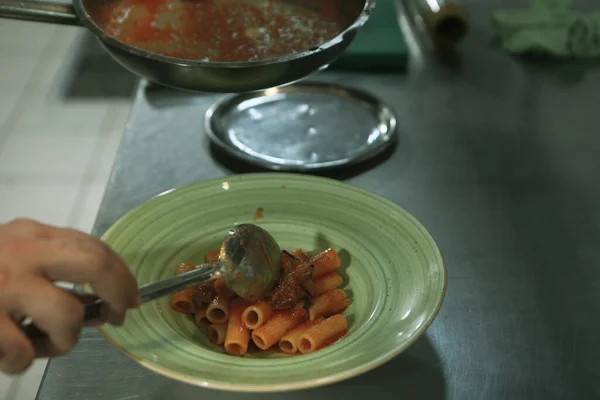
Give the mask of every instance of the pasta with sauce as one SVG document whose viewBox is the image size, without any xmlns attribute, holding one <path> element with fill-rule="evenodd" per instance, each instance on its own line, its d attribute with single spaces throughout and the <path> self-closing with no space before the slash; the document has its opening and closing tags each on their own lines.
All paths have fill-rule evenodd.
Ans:
<svg viewBox="0 0 600 400">
<path fill-rule="evenodd" d="M 336 271 L 342 266 L 338 253 L 332 249 L 328 249 L 316 255 L 297 249 L 291 252 L 283 251 L 281 255 L 281 275 L 278 283 L 270 296 L 257 302 L 250 303 L 235 295 L 227 285 L 220 279 L 204 284 L 192 286 L 172 296 L 172 308 L 176 311 L 193 317 L 197 325 L 205 328 L 209 338 L 215 345 L 222 345 L 227 353 L 238 356 L 246 354 L 251 345 L 261 351 L 278 350 L 286 354 L 304 354 L 319 350 L 343 337 L 347 331 L 347 322 L 343 312 L 351 302 L 342 288 L 344 278 Z M 214 263 L 218 257 L 219 251 L 210 249 L 205 256 L 207 263 Z M 176 274 L 186 272 L 197 267 L 184 262 L 176 270 Z"/>
</svg>

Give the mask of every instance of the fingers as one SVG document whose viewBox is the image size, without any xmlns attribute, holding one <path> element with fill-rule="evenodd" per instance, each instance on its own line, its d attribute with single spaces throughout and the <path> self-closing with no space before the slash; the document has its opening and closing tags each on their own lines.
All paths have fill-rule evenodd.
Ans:
<svg viewBox="0 0 600 400">
<path fill-rule="evenodd" d="M 76 344 L 83 321 L 84 307 L 76 297 L 63 290 L 56 287 L 43 278 L 34 275 L 26 278 L 27 280 L 10 289 L 10 296 L 5 296 L 5 307 L 12 313 L 21 313 L 30 317 L 35 325 L 42 331 L 46 333 L 49 339 L 47 343 L 35 343 L 42 356 L 51 356 L 63 354 L 69 350 Z"/>
<path fill-rule="evenodd" d="M 40 243 L 36 262 L 40 265 L 41 271 L 47 279 L 54 281 L 58 280 L 79 283 L 90 283 L 96 295 L 97 295 L 110 305 L 112 310 L 121 313 L 130 308 L 136 308 L 139 304 L 139 294 L 136 281 L 120 257 L 99 241 L 95 242 L 56 238 Z"/>
<path fill-rule="evenodd" d="M 84 327 L 97 327 L 107 322 L 112 325 L 119 326 L 123 324 L 124 320 L 124 315 L 119 313 L 113 312 L 110 307 L 107 303 L 103 303 L 100 309 L 100 313 L 99 317 L 88 321 L 84 322 Z"/>
<path fill-rule="evenodd" d="M 5 225 L 4 229 L 10 232 L 11 235 L 30 236 L 38 236 L 39 231 L 45 226 L 33 220 L 27 219 L 16 219 Z"/>
<path fill-rule="evenodd" d="M 103 310 L 104 316 L 91 323 L 97 325 L 106 322 L 118 325 L 123 323 L 126 309 L 138 307 L 141 302 L 135 279 L 119 256 L 115 253 L 103 242 L 84 233 L 71 229 L 54 227 L 25 219 L 20 219 L 0 227 L 0 234 L 9 233 L 4 238 L 3 256 L 6 261 L 19 260 L 17 264 L 32 266 L 31 272 L 39 274 L 49 281 L 63 281 L 75 283 L 89 283 L 98 297 L 102 298 L 107 305 Z M 9 286 L 20 285 L 20 281 L 25 270 L 7 268 L 4 275 L 13 278 Z M 5 285 L 0 278 L 0 287 Z"/>
<path fill-rule="evenodd" d="M 21 231 L 37 237 L 48 239 L 50 243 L 46 243 L 47 247 L 56 247 L 56 259 L 42 264 L 44 275 L 49 279 L 55 281 L 66 281 L 74 283 L 90 283 L 95 293 L 110 305 L 106 312 L 106 321 L 112 324 L 121 325 L 124 318 L 125 310 L 139 306 L 139 295 L 135 279 L 119 256 L 110 249 L 105 243 L 82 232 L 67 228 L 58 228 L 28 220 L 17 220 L 12 222 L 17 225 Z M 70 263 L 64 262 L 68 259 Z"/>
<path fill-rule="evenodd" d="M 35 356 L 44 357 L 64 354 L 76 344 L 83 324 L 85 296 L 77 296 L 55 286 L 51 282 L 62 281 L 77 283 L 90 283 L 96 295 L 105 301 L 99 317 L 93 321 L 86 321 L 86 325 L 99 325 L 106 322 L 117 325 L 123 324 L 126 309 L 139 306 L 139 294 L 136 281 L 119 256 L 101 241 L 76 230 L 52 227 L 29 220 L 17 220 L 5 225 L 0 225 L 0 371 L 13 374 L 22 372 L 28 368 Z M 31 335 L 26 335 L 19 323 L 15 322 L 11 315 L 20 320 L 25 316 L 29 316 L 35 325 L 31 325 Z"/>
<path fill-rule="evenodd" d="M 18 374 L 26 370 L 31 364 L 35 356 L 35 351 L 32 343 L 28 340 L 14 321 L 6 314 L 0 314 L 0 371 L 9 374 Z"/>
<path fill-rule="evenodd" d="M 55 238 L 62 238 L 79 239 L 84 240 L 88 238 L 94 240 L 93 238 L 83 232 L 68 228 L 63 228 L 47 225 L 33 220 L 21 218 L 22 219 L 16 219 L 7 224 L 6 227 L 10 229 L 11 234 L 48 239 Z"/>
</svg>

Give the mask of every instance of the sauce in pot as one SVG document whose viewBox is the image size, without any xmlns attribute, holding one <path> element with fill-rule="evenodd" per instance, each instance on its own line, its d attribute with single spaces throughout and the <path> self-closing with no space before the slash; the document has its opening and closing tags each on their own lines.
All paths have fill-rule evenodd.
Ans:
<svg viewBox="0 0 600 400">
<path fill-rule="evenodd" d="M 324 1 L 320 10 L 302 8 L 272 0 L 254 1 L 232 0 L 123 0 L 102 9 L 98 23 L 106 34 L 132 46 L 151 52 L 184 59 L 217 62 L 238 62 L 264 60 L 302 52 L 321 45 L 341 33 L 347 27 L 337 19 L 329 1 Z"/>
</svg>

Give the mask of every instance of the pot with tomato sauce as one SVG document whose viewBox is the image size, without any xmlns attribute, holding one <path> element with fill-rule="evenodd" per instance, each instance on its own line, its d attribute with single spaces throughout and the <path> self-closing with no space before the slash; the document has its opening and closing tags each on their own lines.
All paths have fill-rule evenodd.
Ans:
<svg viewBox="0 0 600 400">
<path fill-rule="evenodd" d="M 103 0 L 74 0 L 73 5 L 8 0 L 0 3 L 0 17 L 85 26 L 96 35 L 105 49 L 120 63 L 134 73 L 150 81 L 180 89 L 205 92 L 236 93 L 269 88 L 297 81 L 334 61 L 352 41 L 357 31 L 367 20 L 375 4 L 375 0 Z"/>
</svg>

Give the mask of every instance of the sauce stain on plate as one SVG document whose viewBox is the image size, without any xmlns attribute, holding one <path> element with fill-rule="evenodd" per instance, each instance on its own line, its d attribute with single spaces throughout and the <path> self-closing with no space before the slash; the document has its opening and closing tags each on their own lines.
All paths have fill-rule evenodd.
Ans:
<svg viewBox="0 0 600 400">
<path fill-rule="evenodd" d="M 262 208 L 257 208 L 254 215 L 254 221 L 256 221 L 263 218 L 264 209 Z"/>
</svg>

